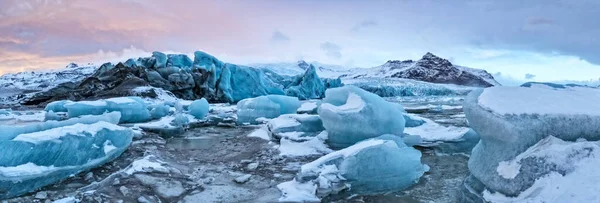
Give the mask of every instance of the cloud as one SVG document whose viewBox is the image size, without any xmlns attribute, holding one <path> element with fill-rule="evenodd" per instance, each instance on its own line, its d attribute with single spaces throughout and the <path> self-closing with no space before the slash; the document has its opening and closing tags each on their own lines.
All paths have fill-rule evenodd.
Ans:
<svg viewBox="0 0 600 203">
<path fill-rule="evenodd" d="M 356 32 L 357 32 L 362 29 L 376 26 L 379 24 L 376 21 L 372 20 L 365 20 L 367 21 L 363 21 L 357 24 L 351 28 L 351 31 Z"/>
<path fill-rule="evenodd" d="M 276 42 L 274 43 L 282 42 L 286 42 L 290 41 L 290 38 L 286 35 L 279 31 L 274 31 L 271 38 L 271 42 Z"/>
<path fill-rule="evenodd" d="M 536 77 L 536 75 L 528 73 L 526 74 L 525 75 L 525 79 L 529 79 L 527 80 L 532 79 Z"/>
<path fill-rule="evenodd" d="M 342 56 L 341 52 L 341 48 L 339 45 L 329 42 L 325 42 L 320 45 L 320 48 L 324 51 L 325 55 L 331 58 L 338 59 L 340 59 Z"/>
</svg>

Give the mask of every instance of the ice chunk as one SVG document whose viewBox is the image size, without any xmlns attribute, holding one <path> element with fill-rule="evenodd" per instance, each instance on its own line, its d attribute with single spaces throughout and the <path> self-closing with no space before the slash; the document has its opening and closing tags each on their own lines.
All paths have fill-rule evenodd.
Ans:
<svg viewBox="0 0 600 203">
<path fill-rule="evenodd" d="M 152 117 L 149 112 L 145 103 L 141 98 L 137 97 L 120 97 L 116 98 L 105 99 L 108 107 L 107 110 L 111 112 L 116 111 L 121 112 L 121 118 L 120 123 L 132 123 L 143 122 L 148 121 L 152 119 Z"/>
<path fill-rule="evenodd" d="M 267 95 L 254 98 L 245 99 L 237 103 L 237 109 L 238 123 L 246 123 L 257 124 L 256 119 L 261 117 L 266 118 L 274 118 L 280 116 L 278 115 L 295 113 L 301 104 L 297 98 L 293 97 L 278 95 Z"/>
<path fill-rule="evenodd" d="M 174 119 L 170 122 L 170 125 L 175 126 L 186 126 L 188 125 L 190 121 L 188 117 L 183 114 L 179 113 L 181 114 L 176 114 Z"/>
<path fill-rule="evenodd" d="M 64 105 L 68 112 L 68 116 L 72 118 L 84 115 L 98 115 L 102 114 L 106 112 L 110 112 L 117 111 L 121 113 L 121 123 L 126 123 L 143 122 L 151 120 L 151 116 L 144 101 L 138 97 L 118 97 L 104 100 L 88 101 L 71 102 Z"/>
<path fill-rule="evenodd" d="M 120 119 L 120 112 L 112 112 L 101 115 L 92 115 L 84 116 L 77 118 L 72 118 L 67 120 L 61 121 L 49 121 L 38 123 L 30 124 L 22 126 L 4 126 L 0 125 L 0 142 L 14 139 L 17 135 L 21 134 L 37 132 L 59 127 L 68 126 L 80 123 L 83 124 L 92 124 L 97 122 L 102 121 L 114 124 L 118 124 Z"/>
<path fill-rule="evenodd" d="M 354 194 L 374 194 L 400 190 L 404 189 L 417 182 L 424 172 L 428 170 L 427 166 L 422 164 L 420 160 L 421 154 L 418 150 L 406 146 L 400 137 L 393 135 L 385 135 L 377 138 L 365 140 L 349 147 L 326 155 L 312 162 L 306 164 L 302 166 L 300 171 L 294 180 L 278 185 L 278 187 L 282 192 L 282 196 L 279 201 L 299 201 L 291 197 L 302 197 L 319 198 L 348 188 Z M 314 190 L 294 190 L 294 188 L 313 188 L 317 188 Z M 295 194 L 298 191 L 303 195 Z M 312 192 L 312 196 L 308 195 Z"/>
<path fill-rule="evenodd" d="M 420 136 L 423 140 L 427 142 L 446 141 L 457 141 L 461 139 L 470 129 L 465 127 L 443 126 L 429 119 L 416 116 L 417 115 L 410 115 L 413 119 L 418 120 L 424 121 L 424 124 L 414 127 L 408 127 L 404 129 L 404 133 L 411 135 L 415 135 Z"/>
<path fill-rule="evenodd" d="M 108 104 L 103 100 L 98 100 L 94 101 L 86 101 L 72 102 L 64 104 L 64 107 L 67 109 L 69 118 L 72 118 L 84 115 L 99 115 L 103 114 L 108 111 Z"/>
<path fill-rule="evenodd" d="M 170 111 L 170 106 L 167 105 L 163 103 L 159 103 L 161 104 L 157 104 L 150 106 L 151 109 L 150 114 L 153 119 L 158 119 L 164 117 L 168 115 Z"/>
<path fill-rule="evenodd" d="M 302 100 L 311 99 L 318 99 L 324 97 L 325 90 L 325 86 L 322 81 L 317 74 L 314 66 L 311 64 L 304 74 L 296 77 L 292 83 L 286 88 L 285 93 L 289 96 L 293 96 L 297 97 Z"/>
<path fill-rule="evenodd" d="M 244 66 L 240 66 L 232 64 L 225 64 L 221 71 L 217 92 L 217 97 L 222 98 L 223 101 L 227 101 L 231 103 L 237 102 L 247 98 L 251 98 L 266 95 L 283 95 L 284 93 L 281 85 L 274 82 L 273 80 L 266 76 L 264 72 L 260 69 Z"/>
<path fill-rule="evenodd" d="M 475 90 L 465 99 L 464 110 L 470 125 L 477 134 L 481 137 L 481 141 L 473 148 L 468 164 L 471 175 L 483 184 L 488 190 L 501 193 L 508 196 L 516 196 L 532 185 L 534 181 L 542 176 L 541 172 L 549 172 L 542 166 L 547 162 L 543 160 L 526 162 L 532 171 L 518 175 L 512 179 L 504 178 L 511 176 L 497 174 L 497 169 L 501 162 L 513 159 L 541 140 L 551 135 L 561 140 L 572 141 L 582 138 L 593 141 L 600 140 L 600 102 L 600 90 L 596 89 L 575 87 L 562 89 L 515 87 L 493 87 L 482 90 Z"/>
<path fill-rule="evenodd" d="M 61 100 L 59 101 L 55 101 L 48 104 L 46 106 L 44 110 L 46 111 L 61 112 L 65 112 L 69 111 L 65 107 L 64 105 L 73 101 L 68 100 Z"/>
<path fill-rule="evenodd" d="M 308 102 L 304 102 L 297 111 L 298 114 L 317 114 L 318 106 L 322 103 L 319 101 L 306 101 Z"/>
<path fill-rule="evenodd" d="M 287 137 L 281 137 L 280 144 L 278 148 L 281 156 L 292 157 L 306 156 L 313 155 L 320 155 L 330 153 L 334 150 L 329 149 L 325 142 L 327 138 L 327 132 L 323 132 L 318 135 L 314 137 L 304 137 L 307 139 L 299 140 L 294 140 Z"/>
<path fill-rule="evenodd" d="M 54 111 L 51 110 L 45 113 L 45 121 L 56 120 L 56 121 L 63 120 L 64 120 L 64 117 L 61 116 L 54 112 Z"/>
<path fill-rule="evenodd" d="M 154 68 L 158 69 L 163 68 L 165 68 L 167 63 L 167 55 L 163 53 L 155 51 L 155 52 L 152 53 L 152 56 L 155 60 Z"/>
<path fill-rule="evenodd" d="M 424 119 L 413 114 L 403 114 L 403 116 L 405 120 L 405 127 L 415 127 L 423 125 L 425 122 L 425 120 L 422 120 Z"/>
<path fill-rule="evenodd" d="M 16 135 L 13 139 L 5 140 L 0 143 L 0 188 L 0 200 L 20 195 L 67 178 L 78 173 L 104 164 L 114 159 L 127 149 L 134 135 L 130 129 L 106 122 L 101 121 L 93 124 L 78 124 L 51 129 L 44 131 Z"/>
<path fill-rule="evenodd" d="M 204 98 L 203 98 L 199 100 L 196 100 L 189 105 L 188 109 L 191 115 L 192 115 L 197 119 L 203 119 L 209 112 L 209 105 L 208 101 Z"/>
<path fill-rule="evenodd" d="M 274 119 L 270 120 L 267 124 L 268 129 L 272 134 L 274 138 L 279 139 L 286 137 L 295 141 L 301 140 L 305 140 L 315 136 L 319 133 L 324 130 L 322 122 L 318 115 L 296 114 L 284 114 Z M 293 131 L 296 136 L 286 136 L 286 133 L 289 133 Z"/>
<path fill-rule="evenodd" d="M 600 143 L 596 142 L 567 142 L 552 136 L 548 136 L 513 159 L 501 162 L 497 168 L 497 173 L 501 176 L 507 179 L 514 179 L 520 176 L 539 176 L 532 184 L 516 197 L 508 197 L 498 192 L 484 191 L 483 195 L 486 200 L 490 202 L 529 202 L 533 203 L 564 202 L 598 202 L 600 198 L 597 193 L 600 188 L 598 184 L 600 178 L 597 174 L 597 170 L 600 160 L 596 157 L 600 157 Z"/>
<path fill-rule="evenodd" d="M 383 134 L 390 134 L 402 136 L 404 130 L 405 122 L 402 111 L 398 104 L 392 104 L 377 95 L 367 92 L 355 86 L 345 86 L 340 88 L 328 89 L 326 92 L 326 96 L 318 110 L 318 112 L 329 135 L 327 142 L 332 148 L 344 148 L 363 140 L 379 136 Z"/>
</svg>

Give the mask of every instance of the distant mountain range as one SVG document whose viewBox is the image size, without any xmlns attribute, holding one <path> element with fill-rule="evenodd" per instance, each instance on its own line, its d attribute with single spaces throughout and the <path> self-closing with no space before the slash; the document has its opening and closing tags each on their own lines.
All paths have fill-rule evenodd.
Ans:
<svg viewBox="0 0 600 203">
<path fill-rule="evenodd" d="M 264 69 L 268 77 L 277 80 L 288 81 L 277 77 L 291 77 L 305 74 L 312 64 L 318 76 L 322 78 L 340 78 L 344 80 L 352 80 L 363 79 L 371 81 L 377 81 L 397 78 L 443 84 L 451 84 L 472 87 L 487 87 L 500 85 L 487 71 L 454 65 L 447 60 L 439 57 L 431 53 L 427 53 L 418 61 L 408 60 L 390 60 L 380 66 L 369 68 L 352 68 L 336 65 L 330 65 L 313 62 L 300 61 L 291 63 L 250 64 L 248 68 Z M 71 63 L 65 69 L 54 71 L 29 71 L 13 74 L 6 74 L 0 77 L 0 104 L 16 104 L 24 99 L 40 93 L 48 94 L 50 90 L 58 88 L 62 91 L 81 85 L 82 81 L 87 81 L 99 74 L 116 66 L 108 63 L 99 67 L 93 65 L 81 66 Z M 131 59 L 124 63 L 124 67 L 142 67 L 146 66 L 157 69 L 151 64 L 143 64 L 149 61 L 155 61 L 154 56 L 147 58 L 141 58 L 136 61 Z M 197 63 L 195 58 L 193 63 L 187 56 L 179 55 L 169 55 L 165 60 L 179 62 L 188 66 L 186 71 Z M 164 63 L 164 68 L 165 74 L 170 73 L 169 63 Z M 218 66 L 223 65 L 219 60 L 211 58 Z M 164 82 L 168 82 L 174 76 L 166 77 Z M 271 76 L 269 72 L 272 72 L 282 76 Z M 199 63 L 203 63 L 203 59 L 199 59 Z M 157 70 L 162 74 L 160 66 Z M 150 86 L 156 81 L 152 80 Z M 176 81 L 177 85 L 182 81 Z M 239 67 L 244 69 L 244 65 Z"/>
</svg>

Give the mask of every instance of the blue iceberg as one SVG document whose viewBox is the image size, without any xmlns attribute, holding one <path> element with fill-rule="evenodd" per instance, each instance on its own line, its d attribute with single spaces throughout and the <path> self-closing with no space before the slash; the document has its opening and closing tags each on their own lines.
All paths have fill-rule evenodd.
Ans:
<svg viewBox="0 0 600 203">
<path fill-rule="evenodd" d="M 296 97 L 292 97 L 280 95 L 268 95 L 264 96 L 260 96 L 255 98 L 245 99 L 237 103 L 237 115 L 238 119 L 237 122 L 241 124 L 246 123 L 255 124 L 259 123 L 255 120 L 258 118 L 269 118 L 267 119 L 275 118 L 283 114 L 291 114 L 296 113 L 296 110 L 300 107 L 301 103 Z"/>
<path fill-rule="evenodd" d="M 150 106 L 151 110 L 150 109 L 150 114 L 153 119 L 158 119 L 164 117 L 168 115 L 170 111 L 170 106 L 165 103 L 161 103 L 159 104 L 155 104 Z"/>
<path fill-rule="evenodd" d="M 126 150 L 132 140 L 133 132 L 129 129 L 103 121 L 92 124 L 78 124 L 56 128 L 38 132 L 20 134 L 11 139 L 0 142 L 0 188 L 0 199 L 15 197 L 70 177 L 79 173 L 99 166 L 113 160 Z"/>
<path fill-rule="evenodd" d="M 352 145 L 360 141 L 386 134 L 390 134 L 399 136 L 403 136 L 405 121 L 402 109 L 399 104 L 393 104 L 374 94 L 361 89 L 355 86 L 348 85 L 343 87 L 330 89 L 326 90 L 326 96 L 318 110 L 318 113 L 322 120 L 325 128 L 330 135 L 326 143 L 333 148 L 344 148 Z"/>
<path fill-rule="evenodd" d="M 393 135 L 382 135 L 382 136 L 362 141 L 342 150 L 330 153 L 312 162 L 304 164 L 294 180 L 279 184 L 278 188 L 282 191 L 282 197 L 278 200 L 286 202 L 307 202 L 319 201 L 323 197 L 345 191 L 355 194 L 376 194 L 402 190 L 417 182 L 422 175 L 428 170 L 428 166 L 421 163 L 421 152 L 411 147 L 406 146 L 400 137 Z"/>
<path fill-rule="evenodd" d="M 203 119 L 209 112 L 209 104 L 207 100 L 203 98 L 199 100 L 196 100 L 189 105 L 188 107 L 189 113 L 195 117 L 197 119 Z"/>
<path fill-rule="evenodd" d="M 64 105 L 68 112 L 68 117 L 72 118 L 84 115 L 100 115 L 106 112 L 112 112 L 117 111 L 121 113 L 121 123 L 128 123 L 143 122 L 151 120 L 152 118 L 146 104 L 141 98 L 137 97 L 118 97 L 104 100 L 88 101 L 71 102 Z"/>
<path fill-rule="evenodd" d="M 314 66 L 311 64 L 304 74 L 296 77 L 292 83 L 286 88 L 285 93 L 286 95 L 291 96 L 297 97 L 302 100 L 311 99 L 318 99 L 323 98 L 326 88 L 323 82 L 319 77 Z"/>
<path fill-rule="evenodd" d="M 21 126 L 5 125 L 0 125 L 0 142 L 13 139 L 15 137 L 20 134 L 24 134 L 48 130 L 54 128 L 72 125 L 80 123 L 81 124 L 91 124 L 96 123 L 101 121 L 110 123 L 114 124 L 118 124 L 121 116 L 120 112 L 113 112 L 100 115 L 91 115 L 83 116 L 62 121 L 49 121 L 38 123 L 29 124 Z"/>
<path fill-rule="evenodd" d="M 559 140 L 572 142 L 581 140 L 594 141 L 600 140 L 600 95 L 600 89 L 580 87 L 561 88 L 495 87 L 474 91 L 466 97 L 463 108 L 470 125 L 482 140 L 473 148 L 468 164 L 471 175 L 470 188 L 477 188 L 472 185 L 484 185 L 477 191 L 479 196 L 483 190 L 486 190 L 508 196 L 517 196 L 532 186 L 537 179 L 549 173 L 557 173 L 564 174 L 569 171 L 564 171 L 552 164 L 553 157 L 524 159 L 518 166 L 510 167 L 506 164 L 511 160 L 520 159 L 524 156 L 529 156 L 523 152 L 551 135 Z M 579 157 L 576 153 L 571 155 Z"/>
<path fill-rule="evenodd" d="M 324 130 L 322 122 L 318 115 L 301 114 L 285 114 L 271 120 L 267 124 L 267 128 L 272 134 L 274 138 L 279 139 L 283 137 L 287 138 L 294 141 L 302 141 L 308 139 L 315 136 Z"/>
<path fill-rule="evenodd" d="M 45 108 L 44 110 L 46 111 L 61 112 L 67 112 L 68 110 L 64 105 L 68 103 L 69 103 L 73 102 L 69 100 L 59 100 L 61 101 L 56 101 L 48 103 Z"/>
</svg>

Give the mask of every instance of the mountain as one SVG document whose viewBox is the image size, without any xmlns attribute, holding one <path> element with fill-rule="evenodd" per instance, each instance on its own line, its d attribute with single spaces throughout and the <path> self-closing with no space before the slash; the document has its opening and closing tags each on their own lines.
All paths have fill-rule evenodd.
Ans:
<svg viewBox="0 0 600 203">
<path fill-rule="evenodd" d="M 293 63 L 264 63 L 250 64 L 247 66 L 263 69 L 269 70 L 281 75 L 294 76 L 302 74 L 312 65 L 316 68 L 316 72 L 320 77 L 325 78 L 337 78 L 345 74 L 351 73 L 355 69 L 360 69 L 358 68 L 350 68 L 338 65 L 324 64 L 317 62 L 313 62 L 309 63 L 303 60 Z"/>
<path fill-rule="evenodd" d="M 37 92 L 42 92 L 54 88 L 63 83 L 77 83 L 93 74 L 97 67 L 93 65 L 79 66 L 76 64 L 72 63 L 60 70 L 42 71 L 29 71 L 12 74 L 5 74 L 0 77 L 0 103 L 7 104 L 12 104 L 16 103 L 18 99 L 24 96 L 23 94 L 31 94 Z"/>
<path fill-rule="evenodd" d="M 458 85 L 480 87 L 488 87 L 501 85 L 494 80 L 493 76 L 484 70 L 470 68 L 454 65 L 447 60 L 428 52 L 419 61 L 407 60 L 402 61 L 396 60 L 391 60 L 380 66 L 368 69 L 352 74 L 345 76 L 345 77 L 354 79 L 361 78 L 400 78 L 416 80 L 434 83 L 454 84 Z"/>
</svg>

